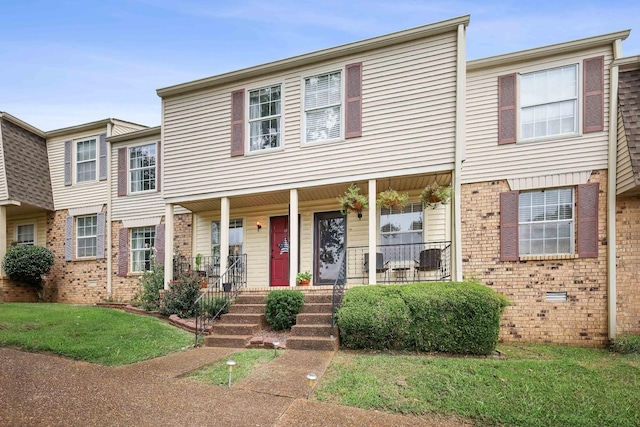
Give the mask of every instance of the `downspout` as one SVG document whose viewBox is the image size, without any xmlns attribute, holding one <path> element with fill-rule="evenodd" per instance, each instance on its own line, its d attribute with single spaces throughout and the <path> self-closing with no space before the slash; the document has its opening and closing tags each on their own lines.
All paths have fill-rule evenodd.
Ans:
<svg viewBox="0 0 640 427">
<path fill-rule="evenodd" d="M 107 148 L 108 152 L 107 159 L 107 191 L 106 232 L 106 263 L 107 285 L 107 296 L 112 296 L 112 272 L 113 268 L 112 263 L 113 262 L 112 257 L 112 190 L 111 186 L 112 182 L 111 165 L 111 143 L 107 142 L 108 146 Z M 112 136 L 112 131 L 113 123 L 109 122 L 107 125 L 107 137 Z"/>
<path fill-rule="evenodd" d="M 453 226 L 452 234 L 453 242 L 453 265 L 452 280 L 457 281 L 462 281 L 463 276 L 462 271 L 462 249 L 461 245 L 462 239 L 461 214 L 461 176 L 462 162 L 465 156 L 465 151 L 466 135 L 465 131 L 466 111 L 466 40 L 465 36 L 466 28 L 464 24 L 458 25 L 457 42 L 457 55 L 456 104 L 456 117 L 455 160 L 452 180 L 453 194 L 453 200 L 451 212 L 453 219 L 451 223 Z"/>
<path fill-rule="evenodd" d="M 619 69 L 617 65 L 610 66 L 610 103 L 608 159 L 607 192 L 607 258 L 608 310 L 608 338 L 612 339 L 616 337 L 617 321 L 617 285 L 616 256 L 616 223 L 617 171 L 617 127 L 618 105 L 618 73 Z M 621 40 L 619 39 L 613 43 L 613 55 L 614 65 L 616 60 L 622 56 Z"/>
</svg>

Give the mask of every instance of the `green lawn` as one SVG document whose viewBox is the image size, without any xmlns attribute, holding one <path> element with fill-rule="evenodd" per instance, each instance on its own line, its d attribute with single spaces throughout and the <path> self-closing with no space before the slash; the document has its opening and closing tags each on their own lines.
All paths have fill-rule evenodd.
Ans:
<svg viewBox="0 0 640 427">
<path fill-rule="evenodd" d="M 471 419 L 480 425 L 539 426 L 638 426 L 640 418 L 640 355 L 619 355 L 603 350 L 553 346 L 525 345 L 503 345 L 498 348 L 506 354 L 506 359 L 492 359 L 354 352 L 338 352 L 315 391 L 318 400 L 344 405 L 404 414 L 424 414 L 429 413 L 452 414 Z"/>
<path fill-rule="evenodd" d="M 119 310 L 95 307 L 56 304 L 0 303 L 0 347 L 17 347 L 31 351 L 51 352 L 79 360 L 105 365 L 124 365 L 164 355 L 178 350 L 193 343 L 193 334 L 175 328 L 156 318 L 127 313 Z"/>
<path fill-rule="evenodd" d="M 248 376 L 253 372 L 270 362 L 276 357 L 274 350 L 260 349 L 247 349 L 232 354 L 226 359 L 204 367 L 189 374 L 188 378 L 196 381 L 220 386 L 224 386 L 228 385 L 228 378 L 229 374 L 226 360 L 232 360 L 236 362 L 232 374 L 232 383 L 235 384 Z M 279 356 L 283 351 L 279 351 L 277 355 Z"/>
</svg>

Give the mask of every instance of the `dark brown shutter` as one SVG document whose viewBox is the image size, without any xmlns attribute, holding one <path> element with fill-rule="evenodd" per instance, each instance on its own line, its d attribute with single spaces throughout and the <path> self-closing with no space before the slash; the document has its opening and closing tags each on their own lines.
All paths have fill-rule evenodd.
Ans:
<svg viewBox="0 0 640 427">
<path fill-rule="evenodd" d="M 164 265 L 165 247 L 165 224 L 160 224 L 155 227 L 155 238 L 154 242 L 155 250 L 155 261 L 157 265 Z"/>
<path fill-rule="evenodd" d="M 161 190 L 161 177 L 162 179 L 161 170 L 161 141 L 157 141 L 156 154 L 156 169 L 155 173 L 156 181 L 156 189 L 159 193 Z"/>
<path fill-rule="evenodd" d="M 498 144 L 510 144 L 516 142 L 517 129 L 516 112 L 516 73 L 511 74 L 498 77 L 498 125 L 499 131 L 498 140 Z"/>
<path fill-rule="evenodd" d="M 504 192 L 500 194 L 500 261 L 517 261 L 519 256 L 518 239 L 518 211 L 519 191 L 511 191 L 509 192 Z"/>
<path fill-rule="evenodd" d="M 361 137 L 362 133 L 362 63 L 354 63 L 346 66 L 346 109 L 345 118 L 346 116 L 345 138 Z"/>
<path fill-rule="evenodd" d="M 578 185 L 577 198 L 577 238 L 578 254 L 580 258 L 589 258 L 598 256 L 598 207 L 599 183 L 590 183 L 588 184 Z"/>
<path fill-rule="evenodd" d="M 244 131 L 245 127 L 244 118 L 244 109 L 245 93 L 244 89 L 243 89 L 232 92 L 231 97 L 231 157 L 244 155 Z"/>
<path fill-rule="evenodd" d="M 604 56 L 599 57 L 584 59 L 583 70 L 584 74 L 583 95 L 583 133 L 602 131 L 604 128 Z"/>
<path fill-rule="evenodd" d="M 128 239 L 129 237 L 128 228 L 123 228 L 119 231 L 118 254 L 118 277 L 126 277 L 128 272 Z"/>
<path fill-rule="evenodd" d="M 118 149 L 118 176 L 117 180 L 118 190 L 118 196 L 127 196 L 127 148 L 123 147 Z"/>
</svg>

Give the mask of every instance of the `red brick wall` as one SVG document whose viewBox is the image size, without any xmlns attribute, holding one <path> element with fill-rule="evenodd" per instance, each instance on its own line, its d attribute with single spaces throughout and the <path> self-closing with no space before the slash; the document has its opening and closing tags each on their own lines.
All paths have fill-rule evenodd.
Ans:
<svg viewBox="0 0 640 427">
<path fill-rule="evenodd" d="M 505 295 L 514 304 L 505 310 L 501 331 L 501 340 L 546 343 L 558 343 L 585 346 L 605 346 L 607 342 L 606 218 L 606 171 L 594 171 L 589 182 L 600 182 L 599 211 L 599 254 L 597 258 L 542 259 L 500 262 L 500 193 L 510 190 L 506 180 L 462 185 L 462 241 L 463 271 L 465 278 L 476 278 L 486 285 Z M 558 292 L 567 291 L 567 302 L 546 302 L 546 292 Z"/>
<path fill-rule="evenodd" d="M 618 197 L 616 205 L 617 275 L 617 334 L 640 334 L 640 196 Z"/>
</svg>

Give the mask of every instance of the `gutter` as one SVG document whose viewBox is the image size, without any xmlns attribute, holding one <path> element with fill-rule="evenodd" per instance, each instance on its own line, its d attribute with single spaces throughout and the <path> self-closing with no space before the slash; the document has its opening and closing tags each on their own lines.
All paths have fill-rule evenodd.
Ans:
<svg viewBox="0 0 640 427">
<path fill-rule="evenodd" d="M 462 164 L 465 156 L 466 146 L 466 59 L 466 31 L 464 25 L 459 25 L 457 35 L 457 66 L 456 99 L 456 124 L 455 151 L 455 164 L 453 174 L 453 200 L 451 214 L 453 217 L 453 249 L 454 263 L 453 280 L 458 281 L 463 281 L 462 260 L 462 241 L 461 208 L 462 199 L 461 194 L 461 186 Z"/>
</svg>

